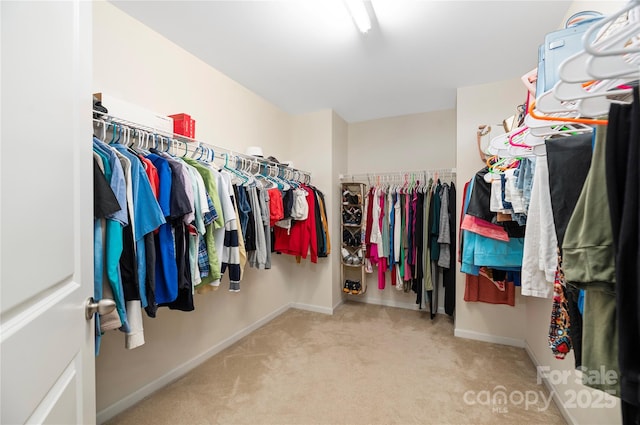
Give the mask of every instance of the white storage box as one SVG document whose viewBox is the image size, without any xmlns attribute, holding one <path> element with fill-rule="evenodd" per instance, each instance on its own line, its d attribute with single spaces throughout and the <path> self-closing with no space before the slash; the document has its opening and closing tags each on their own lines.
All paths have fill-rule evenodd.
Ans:
<svg viewBox="0 0 640 425">
<path fill-rule="evenodd" d="M 94 95 L 108 111 L 108 115 L 134 123 L 149 127 L 167 135 L 173 135 L 173 119 L 167 116 L 154 112 L 142 107 L 114 97 L 104 93 L 94 93 Z"/>
</svg>

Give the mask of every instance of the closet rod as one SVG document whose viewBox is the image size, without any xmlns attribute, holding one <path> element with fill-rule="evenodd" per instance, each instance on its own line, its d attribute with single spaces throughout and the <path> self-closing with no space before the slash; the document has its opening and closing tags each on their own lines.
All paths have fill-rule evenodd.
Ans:
<svg viewBox="0 0 640 425">
<path fill-rule="evenodd" d="M 93 110 L 94 117 L 92 122 L 109 126 L 123 126 L 131 129 L 153 134 L 159 138 L 162 143 L 164 138 L 171 140 L 173 148 L 173 142 L 183 143 L 186 147 L 187 152 L 195 153 L 200 149 L 200 145 L 214 152 L 214 156 L 220 159 L 226 160 L 228 158 L 218 152 L 222 151 L 227 154 L 229 160 L 233 157 L 241 158 L 273 170 L 273 169 L 287 171 L 292 173 L 305 176 L 305 182 L 310 185 L 311 179 L 311 173 L 307 171 L 301 170 L 263 158 L 234 151 L 230 149 L 213 145 L 213 144 L 163 130 L 144 125 L 97 110 Z M 181 151 L 183 149 L 176 148 Z"/>
<path fill-rule="evenodd" d="M 421 176 L 425 177 L 437 174 L 453 177 L 456 175 L 456 168 L 442 168 L 438 169 L 421 170 L 409 171 L 386 172 L 380 173 L 362 173 L 346 175 L 340 174 L 339 176 L 340 180 L 345 181 L 368 180 L 372 178 L 390 178 L 395 179 L 399 178 L 403 179 L 406 178 L 410 179 L 414 176 Z"/>
</svg>

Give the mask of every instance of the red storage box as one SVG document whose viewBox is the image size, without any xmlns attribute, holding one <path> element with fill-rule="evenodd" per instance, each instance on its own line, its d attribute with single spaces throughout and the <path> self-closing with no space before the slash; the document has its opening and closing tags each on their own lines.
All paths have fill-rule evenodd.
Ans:
<svg viewBox="0 0 640 425">
<path fill-rule="evenodd" d="M 195 138 L 195 121 L 192 117 L 189 121 L 190 125 L 189 127 L 191 136 L 189 137 L 194 138 Z"/>
<path fill-rule="evenodd" d="M 189 115 L 184 113 L 169 115 L 173 120 L 174 132 L 176 134 L 182 135 L 191 138 L 195 138 L 195 121 Z"/>
</svg>

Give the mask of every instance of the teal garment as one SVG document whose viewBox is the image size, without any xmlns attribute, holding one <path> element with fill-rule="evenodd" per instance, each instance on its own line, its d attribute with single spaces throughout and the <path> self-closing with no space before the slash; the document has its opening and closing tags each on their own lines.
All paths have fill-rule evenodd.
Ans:
<svg viewBox="0 0 640 425">
<path fill-rule="evenodd" d="M 605 165 L 606 127 L 598 126 L 596 134 L 593 157 L 589 171 L 576 206 L 568 224 L 562 246 L 563 258 L 563 267 L 566 281 L 582 289 L 595 286 L 606 289 L 613 289 L 615 281 L 615 255 L 606 181 Z"/>
<path fill-rule="evenodd" d="M 101 230 L 98 235 L 98 230 L 101 229 L 100 221 L 96 220 L 94 224 L 98 227 L 94 229 L 94 299 L 98 300 L 102 299 L 103 269 L 104 261 L 103 240 Z M 107 156 L 94 148 L 95 153 L 100 156 L 104 169 L 104 173 L 107 183 L 111 181 L 112 174 L 110 165 Z"/>
<path fill-rule="evenodd" d="M 462 230 L 462 257 L 461 272 L 478 276 L 481 266 L 491 267 L 509 271 L 520 271 L 522 265 L 524 242 L 524 238 L 510 238 L 510 241 L 506 242 L 493 239 L 466 230 Z M 474 179 L 472 179 L 469 184 L 462 212 L 466 214 L 474 184 Z"/>
<path fill-rule="evenodd" d="M 102 248 L 103 244 L 102 231 L 102 226 L 99 219 L 95 219 L 94 222 L 94 300 L 101 300 L 103 296 L 102 284 L 103 268 L 103 260 L 102 258 L 103 252 Z M 101 337 L 102 335 L 100 323 L 100 315 L 95 313 L 95 357 L 99 354 L 101 343 Z"/>
<path fill-rule="evenodd" d="M 113 292 L 115 302 L 117 311 L 122 324 L 120 330 L 129 334 L 130 330 L 127 318 L 124 296 L 120 271 L 119 262 L 123 249 L 123 227 L 120 222 L 112 219 L 106 219 L 106 232 L 105 259 L 107 278 Z"/>
<path fill-rule="evenodd" d="M 123 248 L 123 223 L 118 219 L 113 217 L 120 217 L 112 214 L 111 218 L 107 218 L 105 226 L 106 230 L 104 244 L 104 258 L 101 253 L 94 253 L 94 262 L 96 258 L 103 261 L 103 266 L 106 270 L 107 280 L 112 290 L 117 311 L 122 325 L 120 329 L 124 332 L 130 332 L 129 326 L 126 314 L 126 310 L 119 265 L 120 258 Z M 105 176 L 110 183 L 112 190 L 116 187 L 126 187 L 124 180 L 124 174 L 119 161 L 112 161 L 107 148 L 100 148 L 96 143 L 94 138 L 94 150 L 103 160 L 103 164 L 105 168 Z M 103 273 L 101 268 L 99 275 L 94 276 L 94 293 L 99 285 L 99 294 L 102 295 L 102 279 Z M 120 167 L 119 172 L 113 170 L 116 167 Z M 126 193 L 125 198 L 124 208 L 126 212 Z M 119 197 L 118 201 L 121 206 L 123 205 Z M 96 270 L 96 264 L 94 264 L 94 273 Z M 115 159 L 115 154 L 111 153 Z M 102 242 L 99 247 L 103 246 Z"/>
<path fill-rule="evenodd" d="M 100 219 L 94 219 L 94 300 L 98 301 L 103 298 L 103 293 L 104 253 L 104 243 L 102 231 L 102 224 Z M 101 339 L 102 333 L 101 328 L 100 315 L 95 313 L 95 356 L 99 355 L 101 344 Z M 105 178 L 108 183 L 111 179 L 111 168 L 108 159 L 106 155 L 94 149 L 94 151 L 101 159 L 104 169 Z"/>
<path fill-rule="evenodd" d="M 461 272 L 467 274 L 478 275 L 480 267 L 484 266 L 503 270 L 514 271 L 519 271 L 522 265 L 524 238 L 511 238 L 508 242 L 492 239 L 469 231 L 463 230 L 463 238 L 462 261 Z"/>
</svg>

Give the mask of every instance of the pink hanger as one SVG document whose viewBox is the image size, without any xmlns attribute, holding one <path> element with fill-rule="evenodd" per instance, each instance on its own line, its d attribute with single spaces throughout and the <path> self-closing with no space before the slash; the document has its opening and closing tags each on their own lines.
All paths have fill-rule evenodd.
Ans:
<svg viewBox="0 0 640 425">
<path fill-rule="evenodd" d="M 512 146 L 518 147 L 531 148 L 531 146 L 525 144 L 517 143 L 513 142 L 513 140 L 517 135 L 521 134 L 527 130 L 528 130 L 528 126 L 523 126 L 523 127 L 509 136 L 509 144 Z"/>
</svg>

